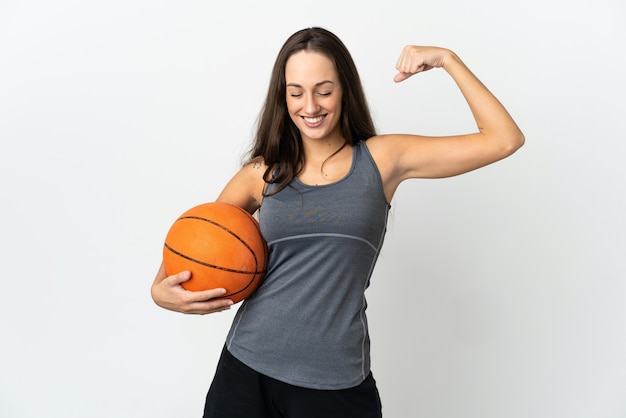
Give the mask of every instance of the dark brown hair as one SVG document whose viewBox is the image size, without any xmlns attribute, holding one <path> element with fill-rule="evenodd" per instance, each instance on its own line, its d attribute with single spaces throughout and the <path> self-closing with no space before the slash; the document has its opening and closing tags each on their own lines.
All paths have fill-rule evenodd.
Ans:
<svg viewBox="0 0 626 418">
<path fill-rule="evenodd" d="M 359 75 L 351 55 L 343 43 L 337 36 L 325 29 L 316 26 L 298 31 L 289 37 L 279 52 L 272 71 L 267 96 L 259 116 L 255 138 L 250 153 L 250 161 L 262 158 L 267 166 L 264 176 L 265 183 L 279 183 L 273 194 L 287 187 L 303 166 L 305 156 L 300 133 L 289 116 L 286 103 L 285 69 L 287 61 L 293 54 L 305 50 L 318 52 L 329 58 L 335 65 L 343 92 L 342 109 L 340 124 L 342 134 L 349 145 L 354 145 L 359 141 L 368 139 L 376 134 L 374 126 Z"/>
</svg>

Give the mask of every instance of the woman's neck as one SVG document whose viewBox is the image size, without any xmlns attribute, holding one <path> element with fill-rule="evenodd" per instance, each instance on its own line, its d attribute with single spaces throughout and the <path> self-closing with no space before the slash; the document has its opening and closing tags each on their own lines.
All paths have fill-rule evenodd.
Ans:
<svg viewBox="0 0 626 418">
<path fill-rule="evenodd" d="M 341 136 L 334 136 L 320 139 L 303 138 L 305 161 L 308 161 L 314 164 L 322 162 L 326 160 L 333 155 L 341 151 L 341 149 L 345 147 L 347 141 Z"/>
<path fill-rule="evenodd" d="M 298 174 L 299 179 L 306 184 L 316 185 L 332 183 L 344 177 L 349 170 L 352 163 L 352 147 L 348 145 L 344 138 L 339 138 L 340 140 L 332 140 L 304 141 L 305 159 L 302 167 Z"/>
</svg>

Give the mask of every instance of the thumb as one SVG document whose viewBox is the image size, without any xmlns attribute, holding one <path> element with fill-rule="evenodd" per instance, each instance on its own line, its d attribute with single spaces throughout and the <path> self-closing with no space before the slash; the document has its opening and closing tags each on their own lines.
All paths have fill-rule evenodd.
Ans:
<svg viewBox="0 0 626 418">
<path fill-rule="evenodd" d="M 184 282 L 189 280 L 191 277 L 191 272 L 189 271 L 184 271 L 169 277 L 170 284 L 174 286 L 175 285 L 179 285 Z"/>
<path fill-rule="evenodd" d="M 415 74 L 409 73 L 399 72 L 393 78 L 396 83 L 401 82 L 407 79 L 413 75 Z"/>
</svg>

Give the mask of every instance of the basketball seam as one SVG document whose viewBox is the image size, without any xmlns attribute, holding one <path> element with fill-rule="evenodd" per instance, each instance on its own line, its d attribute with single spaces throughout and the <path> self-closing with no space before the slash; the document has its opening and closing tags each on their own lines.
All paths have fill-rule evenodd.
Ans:
<svg viewBox="0 0 626 418">
<path fill-rule="evenodd" d="M 233 269 L 226 267 L 219 266 L 204 262 L 193 258 L 179 252 L 172 248 L 166 243 L 164 245 L 168 250 L 177 255 L 183 258 L 198 264 L 202 265 L 219 270 L 235 273 L 246 274 L 255 274 L 264 273 L 266 270 L 258 271 L 250 271 Z"/>
</svg>

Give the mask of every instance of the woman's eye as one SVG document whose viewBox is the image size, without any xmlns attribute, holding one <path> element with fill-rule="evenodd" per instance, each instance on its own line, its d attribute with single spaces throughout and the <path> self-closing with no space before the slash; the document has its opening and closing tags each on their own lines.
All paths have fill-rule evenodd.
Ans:
<svg viewBox="0 0 626 418">
<path fill-rule="evenodd" d="M 302 94 L 300 93 L 290 93 L 290 96 L 296 98 L 298 98 L 302 96 Z"/>
<path fill-rule="evenodd" d="M 331 92 L 321 92 L 317 94 L 320 96 L 326 97 L 331 95 Z"/>
</svg>

